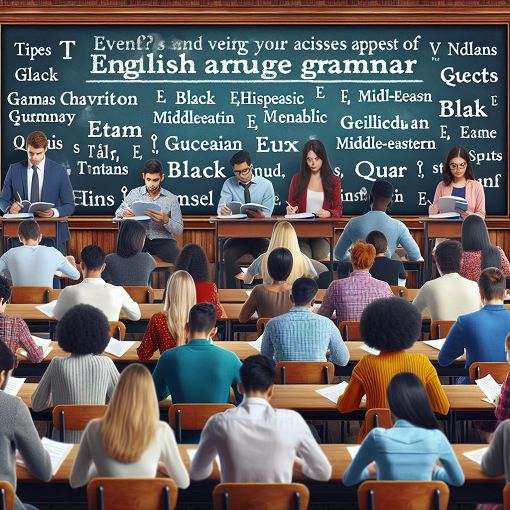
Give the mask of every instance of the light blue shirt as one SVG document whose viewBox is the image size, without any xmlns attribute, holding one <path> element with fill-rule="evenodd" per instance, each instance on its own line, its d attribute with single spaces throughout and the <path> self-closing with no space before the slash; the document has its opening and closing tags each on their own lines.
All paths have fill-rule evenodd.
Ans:
<svg viewBox="0 0 510 510">
<path fill-rule="evenodd" d="M 416 426 L 404 420 L 398 420 L 391 429 L 376 428 L 371 431 L 363 441 L 358 452 L 344 474 L 343 483 L 348 486 L 357 484 L 363 480 L 369 478 L 367 466 L 373 462 L 377 463 L 377 480 L 440 480 L 455 486 L 461 486 L 464 482 L 464 474 L 446 436 L 438 429 L 427 429 Z M 438 458 L 441 462 L 442 467 L 434 467 Z"/>
<path fill-rule="evenodd" d="M 326 361 L 326 352 L 330 352 L 329 361 L 336 365 L 345 366 L 349 360 L 349 352 L 344 343 L 337 327 L 330 319 L 313 313 L 312 308 L 294 307 L 287 313 L 271 319 L 266 326 L 262 342 L 261 353 L 277 362 L 282 361 Z"/>
<path fill-rule="evenodd" d="M 274 189 L 271 181 L 263 177 L 253 175 L 249 189 L 251 202 L 265 206 L 268 209 L 263 211 L 266 216 L 271 216 L 274 208 Z M 230 202 L 237 201 L 245 204 L 244 193 L 244 187 L 240 183 L 236 176 L 232 176 L 225 181 L 223 185 L 217 210 L 217 214 L 220 215 L 220 210 L 222 206 Z"/>
<path fill-rule="evenodd" d="M 391 217 L 383 211 L 370 211 L 364 215 L 352 218 L 345 227 L 335 247 L 335 258 L 338 260 L 350 260 L 348 250 L 352 244 L 359 240 L 365 240 L 368 234 L 375 230 L 382 232 L 386 237 L 388 245 L 386 255 L 390 257 L 394 254 L 398 245 L 402 245 L 407 254 L 409 260 L 418 260 L 421 256 L 420 251 L 418 246 L 404 223 Z"/>
</svg>

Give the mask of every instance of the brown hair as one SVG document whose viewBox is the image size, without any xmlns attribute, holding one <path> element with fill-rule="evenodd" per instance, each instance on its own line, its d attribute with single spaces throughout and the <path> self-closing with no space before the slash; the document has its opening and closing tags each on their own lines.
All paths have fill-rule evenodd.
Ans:
<svg viewBox="0 0 510 510">
<path fill-rule="evenodd" d="M 48 145 L 48 140 L 44 132 L 40 131 L 32 131 L 28 136 L 26 142 L 27 148 L 29 145 L 36 149 L 42 148 L 46 149 Z"/>
<path fill-rule="evenodd" d="M 504 273 L 499 269 L 493 267 L 482 270 L 478 283 L 479 288 L 483 293 L 484 300 L 499 299 L 503 299 L 506 286 L 506 281 Z"/>
<path fill-rule="evenodd" d="M 359 240 L 350 248 L 351 259 L 354 269 L 362 270 L 366 270 L 371 268 L 375 260 L 376 254 L 375 247 L 371 244 Z"/>
</svg>

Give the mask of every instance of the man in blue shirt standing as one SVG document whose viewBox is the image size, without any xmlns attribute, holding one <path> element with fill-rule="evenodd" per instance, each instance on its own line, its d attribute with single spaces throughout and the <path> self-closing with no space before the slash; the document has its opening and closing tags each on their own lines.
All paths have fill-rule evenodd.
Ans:
<svg viewBox="0 0 510 510">
<path fill-rule="evenodd" d="M 274 191 L 272 183 L 268 179 L 253 174 L 253 166 L 249 152 L 242 150 L 233 155 L 230 161 L 235 175 L 225 181 L 222 188 L 217 213 L 221 216 L 228 216 L 233 213 L 227 204 L 236 201 L 243 204 L 250 203 L 260 204 L 265 207 L 264 211 L 247 209 L 247 214 L 253 218 L 271 216 L 274 208 Z M 256 258 L 267 250 L 270 241 L 265 238 L 232 238 L 225 242 L 223 252 L 227 287 L 231 288 L 235 287 L 235 276 L 242 271 L 236 261 L 244 255 L 249 254 Z"/>
</svg>

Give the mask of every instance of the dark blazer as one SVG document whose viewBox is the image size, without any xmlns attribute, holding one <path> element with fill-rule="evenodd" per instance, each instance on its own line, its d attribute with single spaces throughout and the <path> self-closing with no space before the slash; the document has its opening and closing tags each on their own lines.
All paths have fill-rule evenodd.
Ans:
<svg viewBox="0 0 510 510">
<path fill-rule="evenodd" d="M 72 215 L 75 209 L 74 198 L 73 192 L 70 180 L 66 170 L 63 166 L 46 157 L 44 171 L 44 177 L 41 196 L 41 201 L 54 203 L 60 217 Z M 19 200 L 17 194 L 24 200 L 29 198 L 27 171 L 29 161 L 25 160 L 20 162 L 10 165 L 5 179 L 2 191 L 0 195 L 0 208 L 4 213 L 8 211 L 12 202 Z M 70 239 L 69 230 L 66 223 L 59 223 L 59 235 L 60 241 L 65 241 Z"/>
</svg>

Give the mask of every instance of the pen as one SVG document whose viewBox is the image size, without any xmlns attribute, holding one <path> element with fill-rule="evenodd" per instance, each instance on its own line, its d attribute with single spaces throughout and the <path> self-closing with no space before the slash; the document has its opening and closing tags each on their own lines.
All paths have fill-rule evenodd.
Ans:
<svg viewBox="0 0 510 510">
<path fill-rule="evenodd" d="M 22 199 L 19 193 L 20 192 L 16 192 L 19 199 L 20 204 L 22 201 Z"/>
</svg>

